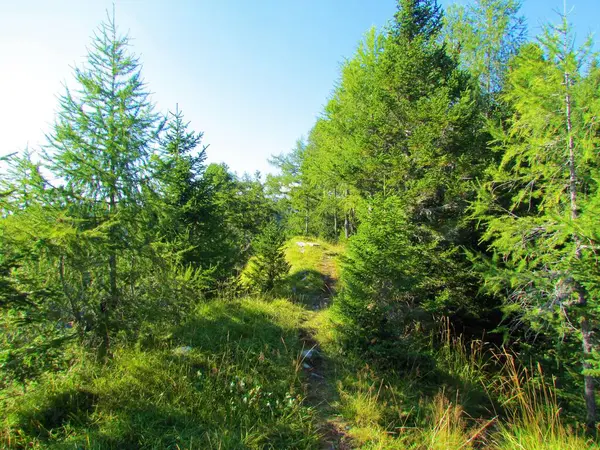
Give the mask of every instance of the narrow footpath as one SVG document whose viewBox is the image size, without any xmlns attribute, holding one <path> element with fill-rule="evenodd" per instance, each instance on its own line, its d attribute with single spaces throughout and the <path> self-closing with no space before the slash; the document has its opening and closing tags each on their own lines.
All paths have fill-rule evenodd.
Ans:
<svg viewBox="0 0 600 450">
<path fill-rule="evenodd" d="M 319 433 L 321 434 L 321 450 L 350 450 L 352 446 L 346 432 L 347 427 L 340 415 L 336 414 L 336 405 L 339 401 L 337 390 L 333 382 L 335 378 L 335 366 L 329 357 L 320 347 L 310 327 L 303 327 L 300 332 L 300 337 L 303 343 L 302 362 L 302 368 L 305 379 L 305 402 L 317 412 Z M 335 294 L 338 277 L 336 263 L 337 252 L 322 248 L 318 243 L 300 241 L 295 243 L 299 248 L 292 247 L 290 252 L 294 254 L 293 261 L 304 260 L 304 265 L 313 267 L 299 272 L 301 276 L 295 278 L 299 283 L 298 290 L 305 293 L 301 300 L 309 310 L 316 311 L 321 311 L 330 307 Z M 316 287 L 314 276 L 308 276 L 317 272 L 320 279 Z M 309 289 L 302 285 L 303 280 L 313 284 Z"/>
</svg>

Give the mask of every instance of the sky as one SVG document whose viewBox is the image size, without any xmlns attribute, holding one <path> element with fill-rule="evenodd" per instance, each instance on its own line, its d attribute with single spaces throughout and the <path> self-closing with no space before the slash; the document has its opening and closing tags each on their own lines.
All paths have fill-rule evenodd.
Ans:
<svg viewBox="0 0 600 450">
<path fill-rule="evenodd" d="M 209 162 L 224 162 L 237 173 L 274 172 L 267 161 L 270 156 L 290 151 L 298 138 L 307 135 L 332 91 L 342 62 L 351 56 L 364 33 L 372 26 L 382 27 L 392 18 L 396 8 L 394 0 L 115 0 L 117 26 L 130 35 L 133 53 L 139 56 L 143 66 L 142 72 L 158 111 L 165 112 L 178 104 L 193 131 L 203 132 Z M 29 147 L 32 151 L 40 147 L 54 120 L 58 96 L 64 92 L 64 84 L 72 85 L 73 68 L 84 63 L 91 35 L 112 7 L 112 0 L 0 0 L 0 156 Z M 593 31 L 600 40 L 600 0 L 569 0 L 570 19 L 580 39 Z M 544 22 L 557 20 L 557 10 L 563 11 L 563 0 L 524 0 L 522 11 L 528 22 L 530 36 L 538 35 Z M 451 4 L 452 0 L 442 0 L 442 5 Z"/>
</svg>

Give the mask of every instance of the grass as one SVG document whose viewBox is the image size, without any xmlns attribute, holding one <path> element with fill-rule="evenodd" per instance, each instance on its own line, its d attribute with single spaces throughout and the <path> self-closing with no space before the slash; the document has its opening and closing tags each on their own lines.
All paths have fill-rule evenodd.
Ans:
<svg viewBox="0 0 600 450">
<path fill-rule="evenodd" d="M 330 415 L 343 425 L 353 448 L 376 449 L 492 449 L 496 450 L 587 449 L 598 448 L 595 443 L 582 437 L 564 423 L 556 399 L 547 385 L 539 384 L 540 377 L 518 368 L 516 361 L 508 352 L 502 352 L 504 364 L 493 357 L 482 341 L 467 342 L 451 331 L 451 323 L 440 322 L 440 335 L 429 356 L 435 366 L 434 370 L 419 367 L 418 362 L 407 371 L 378 371 L 359 358 L 350 358 L 339 346 L 339 329 L 343 319 L 337 315 L 335 308 L 326 308 L 309 315 L 302 326 L 316 342 L 329 360 L 328 382 L 335 393 Z M 313 271 L 320 274 L 327 273 L 335 280 L 338 273 L 338 256 L 343 253 L 343 248 L 324 245 L 304 249 L 294 244 L 298 239 L 293 239 L 288 247 L 287 256 L 292 265 L 292 274 Z M 328 270 L 323 270 L 323 261 L 327 261 Z"/>
<path fill-rule="evenodd" d="M 467 342 L 461 337 L 453 333 L 448 322 L 440 323 L 440 336 L 435 340 L 442 343 L 432 347 L 430 356 L 436 368 L 423 370 L 417 364 L 408 370 L 377 370 L 358 358 L 350 358 L 338 345 L 338 326 L 343 319 L 337 315 L 335 309 L 324 309 L 312 314 L 304 325 L 336 368 L 329 374 L 337 392 L 337 399 L 331 414 L 343 423 L 352 442 L 352 448 L 373 449 L 489 449 L 496 450 L 587 449 L 600 448 L 595 442 L 582 436 L 564 422 L 552 386 L 543 383 L 543 374 L 520 368 L 514 356 L 506 350 L 494 356 L 482 341 Z"/>
<path fill-rule="evenodd" d="M 285 282 L 287 295 L 313 309 L 322 308 L 332 300 L 335 288 L 335 282 L 339 277 L 339 268 L 338 257 L 343 251 L 343 246 L 329 243 L 318 239 L 298 237 L 290 238 L 286 248 L 286 258 L 291 266 L 289 274 Z"/>
<path fill-rule="evenodd" d="M 320 239 L 297 236 L 290 239 L 286 247 L 286 258 L 291 266 L 291 273 L 309 269 L 318 270 L 335 278 L 338 278 L 339 272 L 339 263 L 338 256 L 342 254 L 344 250 L 344 244 L 333 244 Z M 310 244 L 318 244 L 312 245 L 299 246 L 298 243 L 303 243 Z"/>
<path fill-rule="evenodd" d="M 496 377 L 491 387 L 503 401 L 503 405 L 506 412 L 506 420 L 499 424 L 498 431 L 493 438 L 495 445 L 502 450 L 525 450 L 542 448 L 550 450 L 571 450 L 586 448 L 600 448 L 597 444 L 585 440 L 582 436 L 563 423 L 561 416 L 561 409 L 557 400 L 556 390 L 553 384 L 540 382 L 546 378 L 539 364 L 533 368 L 524 368 L 520 366 L 513 355 L 507 352 L 503 352 L 495 356 L 502 363 L 501 376 Z"/>
<path fill-rule="evenodd" d="M 346 448 L 377 449 L 416 449 L 567 450 L 600 448 L 565 424 L 553 387 L 538 367 L 524 369 L 510 352 L 502 351 L 492 355 L 482 342 L 466 342 L 451 332 L 448 322 L 442 326 L 438 345 L 432 346 L 427 361 L 433 361 L 433 368 L 416 364 L 402 369 L 375 369 L 358 356 L 349 357 L 339 345 L 341 317 L 328 304 L 338 276 L 337 260 L 344 248 L 311 239 L 293 238 L 285 251 L 292 268 L 285 284 L 290 299 L 246 298 L 234 300 L 218 300 L 200 305 L 182 324 L 145 331 L 136 346 L 120 349 L 108 366 L 97 365 L 83 349 L 73 349 L 73 362 L 68 370 L 46 374 L 25 392 L 16 385 L 0 393 L 0 448 L 99 449 L 309 449 L 324 448 L 326 443 L 345 441 Z M 302 351 L 317 343 L 320 355 L 316 368 L 322 376 L 317 382 L 303 367 Z M 296 242 L 317 242 L 318 246 L 298 246 Z"/>
<path fill-rule="evenodd" d="M 435 383 L 416 370 L 403 374 L 391 372 L 384 373 L 374 370 L 359 360 L 351 360 L 340 357 L 336 359 L 338 379 L 337 385 L 340 400 L 336 410 L 346 425 L 355 449 L 425 449 L 556 450 L 595 449 L 600 448 L 593 440 L 587 439 L 564 422 L 552 387 L 540 383 L 541 375 L 520 368 L 514 357 L 507 351 L 500 353 L 503 363 L 496 373 L 490 372 L 479 345 L 468 346 L 459 338 L 453 338 L 434 355 L 438 370 L 448 376 Z M 484 408 L 474 407 L 475 400 L 481 395 L 481 391 L 485 392 Z M 328 312 L 324 310 L 320 319 L 312 319 L 313 326 L 325 320 Z M 321 332 L 317 336 L 325 336 L 325 348 L 330 344 L 330 334 Z M 497 412 L 492 408 L 495 403 L 501 403 Z"/>
<path fill-rule="evenodd" d="M 98 449 L 129 448 L 168 449 L 285 448 L 314 448 L 318 439 L 314 426 L 313 411 L 303 404 L 304 393 L 299 366 L 301 346 L 297 331 L 305 313 L 303 309 L 285 300 L 269 301 L 253 299 L 203 304 L 188 321 L 166 333 L 148 349 L 144 343 L 136 349 L 125 349 L 118 352 L 109 366 L 101 367 L 83 360 L 64 374 L 48 374 L 26 393 L 3 400 L 1 405 L 5 415 L 0 445 L 7 448 L 93 448 Z"/>
</svg>

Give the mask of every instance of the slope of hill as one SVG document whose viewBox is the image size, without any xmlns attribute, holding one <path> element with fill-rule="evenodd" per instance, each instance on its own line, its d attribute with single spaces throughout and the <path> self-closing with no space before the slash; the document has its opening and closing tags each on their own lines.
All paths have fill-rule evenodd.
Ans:
<svg viewBox="0 0 600 450">
<path fill-rule="evenodd" d="M 16 388 L 0 393 L 0 408 L 3 412 L 0 440 L 4 448 L 97 449 L 226 449 L 249 448 L 298 449 L 480 449 L 580 449 L 597 447 L 572 433 L 558 422 L 552 392 L 546 390 L 541 398 L 528 382 L 528 377 L 507 359 L 504 382 L 489 378 L 482 345 L 466 347 L 460 339 L 449 337 L 440 350 L 430 355 L 433 366 L 416 359 L 412 367 L 403 371 L 379 369 L 343 351 L 336 334 L 342 325 L 330 303 L 338 285 L 338 265 L 344 248 L 318 240 L 290 239 L 285 254 L 292 267 L 284 286 L 289 298 L 261 298 L 223 299 L 200 304 L 187 320 L 168 329 L 148 329 L 134 348 L 121 349 L 107 366 L 97 365 L 82 348 L 72 347 L 72 368 L 47 374 L 24 392 Z M 501 399 L 520 398 L 516 408 L 501 403 Z"/>
</svg>

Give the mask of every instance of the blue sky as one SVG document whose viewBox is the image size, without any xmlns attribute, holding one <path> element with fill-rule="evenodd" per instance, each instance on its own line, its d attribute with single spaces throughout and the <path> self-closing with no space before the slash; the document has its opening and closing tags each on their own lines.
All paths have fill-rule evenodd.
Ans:
<svg viewBox="0 0 600 450">
<path fill-rule="evenodd" d="M 362 36 L 370 26 L 381 27 L 394 15 L 395 0 L 169 0 L 116 0 L 116 16 L 120 30 L 130 32 L 134 52 L 142 58 L 144 76 L 159 111 L 173 110 L 177 102 L 194 130 L 203 132 L 209 161 L 224 162 L 237 172 L 269 171 L 268 156 L 291 150 L 297 139 L 309 131 L 333 87 L 342 61 L 351 55 Z M 43 135 L 53 121 L 57 95 L 63 92 L 62 83 L 72 81 L 72 67 L 83 62 L 92 32 L 105 17 L 105 9 L 112 9 L 112 2 L 103 0 L 0 0 L 0 53 L 3 63 L 0 73 L 0 155 L 23 149 L 27 144 L 34 149 L 43 142 Z M 573 11 L 571 18 L 580 37 L 600 30 L 600 0 L 571 0 Z M 563 8 L 563 0 L 524 0 L 523 13 L 527 18 L 531 34 L 535 35 L 546 20 L 557 20 L 555 11 Z"/>
</svg>

